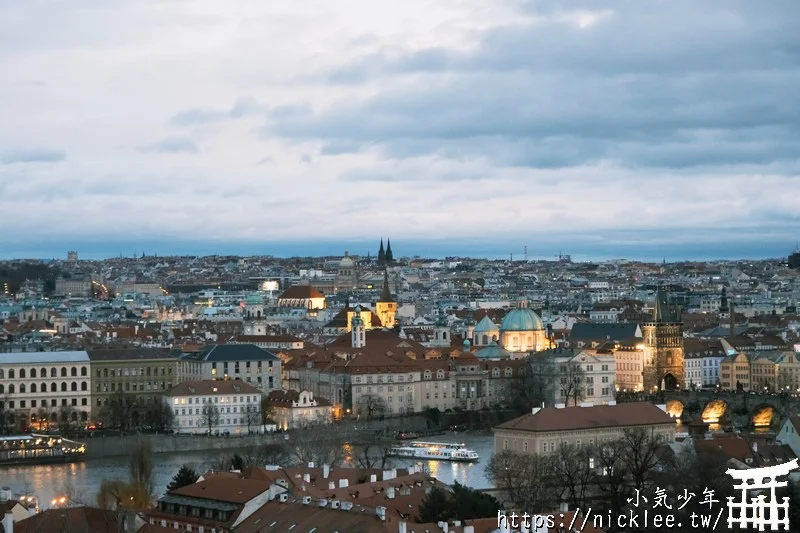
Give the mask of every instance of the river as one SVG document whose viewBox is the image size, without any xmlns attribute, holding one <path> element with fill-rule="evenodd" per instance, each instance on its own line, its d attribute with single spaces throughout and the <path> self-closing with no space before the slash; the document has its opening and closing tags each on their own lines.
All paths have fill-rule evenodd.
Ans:
<svg viewBox="0 0 800 533">
<path fill-rule="evenodd" d="M 0 467 L 0 487 L 10 487 L 15 495 L 30 494 L 38 497 L 42 508 L 49 508 L 51 500 L 68 495 L 75 501 L 91 505 L 95 504 L 97 492 L 103 480 L 124 480 L 128 478 L 128 457 L 115 457 L 102 459 L 93 459 L 80 463 L 30 466 Z M 474 488 L 489 488 L 491 485 L 485 474 L 485 467 L 493 453 L 493 437 L 489 434 L 462 433 L 454 435 L 450 434 L 426 439 L 441 442 L 462 442 L 479 454 L 481 463 L 461 463 L 441 461 L 424 461 L 425 465 L 430 474 L 445 483 L 451 484 L 456 481 Z M 206 471 L 211 463 L 220 456 L 220 451 L 211 451 L 158 454 L 154 456 L 154 482 L 157 495 L 164 494 L 167 485 L 180 467 L 186 463 L 199 472 Z M 392 459 L 393 466 L 403 468 L 419 462 L 402 459 Z M 227 449 L 227 455 L 236 451 Z"/>
</svg>

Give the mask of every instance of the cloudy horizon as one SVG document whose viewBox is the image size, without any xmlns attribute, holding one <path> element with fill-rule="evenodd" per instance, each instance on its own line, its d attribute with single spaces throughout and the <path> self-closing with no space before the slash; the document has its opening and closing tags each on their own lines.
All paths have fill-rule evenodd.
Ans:
<svg viewBox="0 0 800 533">
<path fill-rule="evenodd" d="M 521 256 L 527 244 L 531 256 L 550 256 L 560 250 L 577 256 L 706 257 L 774 257 L 791 253 L 800 231 L 800 7 L 795 0 L 779 0 L 765 4 L 742 1 L 591 1 L 539 2 L 520 0 L 363 1 L 223 2 L 204 0 L 77 0 L 59 3 L 36 1 L 0 4 L 0 183 L 4 228 L 0 257 L 60 256 L 72 248 L 108 256 L 142 250 L 162 254 L 169 250 L 249 250 L 262 244 L 313 254 L 318 242 L 364 254 L 382 235 L 410 245 L 405 254 Z"/>
</svg>

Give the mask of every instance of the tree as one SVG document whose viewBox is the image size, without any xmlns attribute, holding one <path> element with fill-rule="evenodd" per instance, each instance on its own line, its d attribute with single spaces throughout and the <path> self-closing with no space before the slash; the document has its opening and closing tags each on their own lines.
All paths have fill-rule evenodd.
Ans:
<svg viewBox="0 0 800 533">
<path fill-rule="evenodd" d="M 580 363 L 576 361 L 571 361 L 567 363 L 559 365 L 558 381 L 558 385 L 560 397 L 564 398 L 567 405 L 572 400 L 575 406 L 585 398 L 586 390 L 586 376 Z"/>
<path fill-rule="evenodd" d="M 260 413 L 251 406 L 248 406 L 248 410 L 245 415 L 245 419 L 247 424 L 248 433 L 251 433 L 253 427 L 258 428 L 262 423 L 262 417 Z"/>
<path fill-rule="evenodd" d="M 391 450 L 397 445 L 393 439 L 381 435 L 373 434 L 364 434 L 358 436 L 351 444 L 353 461 L 361 468 L 377 468 L 384 469 L 389 461 L 391 456 Z"/>
<path fill-rule="evenodd" d="M 426 420 L 426 424 L 428 428 L 438 428 L 441 423 L 441 412 L 438 408 L 434 407 L 427 407 L 424 412 L 424 416 Z"/>
<path fill-rule="evenodd" d="M 318 465 L 327 464 L 338 467 L 344 460 L 344 448 L 342 444 L 347 438 L 339 431 L 331 428 L 324 432 L 305 429 L 294 433 L 291 437 L 291 443 L 290 452 L 294 459 L 302 464 L 313 462 Z"/>
<path fill-rule="evenodd" d="M 13 413 L 8 406 L 8 398 L 6 395 L 0 402 L 0 434 L 6 435 L 10 433 L 13 426 Z"/>
<path fill-rule="evenodd" d="M 562 444 L 552 459 L 551 464 L 555 485 L 561 489 L 562 500 L 566 499 L 572 509 L 580 509 L 585 507 L 587 492 L 593 480 L 593 472 L 590 461 L 591 453 L 590 447 L 578 447 L 573 444 Z"/>
<path fill-rule="evenodd" d="M 214 404 L 206 404 L 202 409 L 201 413 L 203 417 L 203 425 L 208 428 L 208 433 L 210 436 L 213 432 L 213 429 L 219 424 L 220 420 L 220 412 L 218 407 Z"/>
<path fill-rule="evenodd" d="M 420 506 L 417 521 L 423 523 L 455 520 L 467 520 L 477 518 L 486 518 L 495 515 L 502 505 L 493 497 L 455 482 L 451 493 L 439 487 L 433 487 L 423 500 Z"/>
<path fill-rule="evenodd" d="M 77 420 L 77 411 L 69 404 L 61 406 L 58 412 L 58 429 L 62 435 L 69 436 L 75 428 L 75 420 Z"/>
<path fill-rule="evenodd" d="M 360 414 L 364 415 L 369 419 L 382 416 L 385 411 L 385 402 L 382 397 L 374 394 L 367 394 L 360 397 L 358 401 L 359 409 Z"/>
<path fill-rule="evenodd" d="M 626 483 L 625 452 L 625 446 L 621 439 L 604 442 L 597 442 L 592 449 L 595 462 L 594 481 L 601 493 L 605 494 L 609 508 L 613 515 L 617 516 L 621 511 L 627 488 Z"/>
<path fill-rule="evenodd" d="M 182 487 L 194 484 L 198 480 L 199 474 L 194 470 L 185 464 L 183 464 L 167 486 L 167 491 L 170 492 Z"/>
<path fill-rule="evenodd" d="M 417 518 L 418 522 L 423 523 L 449 521 L 453 511 L 450 505 L 448 494 L 445 490 L 439 487 L 433 487 L 430 492 L 424 498 L 419 508 L 419 514 Z"/>
<path fill-rule="evenodd" d="M 621 440 L 624 450 L 623 463 L 632 483 L 634 489 L 642 491 L 644 490 L 651 472 L 659 462 L 661 449 L 663 442 L 654 434 L 653 430 L 637 429 L 625 429 Z"/>
<path fill-rule="evenodd" d="M 548 456 L 517 453 L 507 449 L 492 457 L 486 469 L 487 476 L 498 489 L 503 490 L 514 504 L 530 513 L 545 512 L 552 509 L 555 504 L 552 487 L 553 480 L 551 460 Z"/>
<path fill-rule="evenodd" d="M 125 393 L 120 389 L 113 393 L 108 400 L 108 405 L 104 406 L 101 412 L 101 419 L 106 426 L 118 428 L 122 431 L 126 431 L 131 425 L 132 414 L 136 406 L 136 401 L 134 397 Z"/>
<path fill-rule="evenodd" d="M 156 402 L 147 406 L 145 410 L 145 418 L 147 425 L 154 427 L 158 432 L 168 432 L 172 430 L 174 423 L 174 413 L 171 407 L 166 403 L 162 401 L 156 401 Z"/>
<path fill-rule="evenodd" d="M 512 408 L 519 412 L 530 412 L 533 407 L 540 407 L 543 403 L 551 401 L 552 395 L 552 387 L 554 380 L 554 367 L 547 357 L 543 355 L 531 355 L 525 359 L 523 367 L 518 371 L 518 377 L 505 380 L 502 394 L 504 402 Z"/>
<path fill-rule="evenodd" d="M 153 456 L 152 446 L 149 441 L 139 440 L 134 447 L 129 464 L 129 480 L 103 480 L 100 489 L 97 494 L 97 503 L 100 508 L 121 510 L 128 509 L 141 509 L 149 507 L 153 499 Z"/>
</svg>

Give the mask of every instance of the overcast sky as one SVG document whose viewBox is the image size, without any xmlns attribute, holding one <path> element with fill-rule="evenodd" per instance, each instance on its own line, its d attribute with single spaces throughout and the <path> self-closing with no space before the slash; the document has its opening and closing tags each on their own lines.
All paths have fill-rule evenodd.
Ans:
<svg viewBox="0 0 800 533">
<path fill-rule="evenodd" d="M 694 250 L 753 246 L 754 254 L 791 251 L 800 235 L 800 4 L 797 0 L 751 1 L 687 1 L 355 0 L 229 1 L 187 0 L 0 0 L 0 256 L 83 247 L 111 252 L 151 245 L 164 253 L 172 243 L 206 243 L 209 252 L 258 243 L 356 243 L 358 252 L 387 234 L 413 254 L 428 239 L 438 239 L 467 254 L 496 249 L 520 254 L 527 243 L 533 254 L 562 249 L 579 255 L 584 247 L 615 253 L 641 246 Z"/>
</svg>

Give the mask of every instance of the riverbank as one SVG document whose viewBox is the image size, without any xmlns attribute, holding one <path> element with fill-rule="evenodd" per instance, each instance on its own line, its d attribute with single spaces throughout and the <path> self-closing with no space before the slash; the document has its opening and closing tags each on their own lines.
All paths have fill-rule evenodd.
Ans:
<svg viewBox="0 0 800 533">
<path fill-rule="evenodd" d="M 227 437 L 154 434 L 133 434 L 123 436 L 106 436 L 96 434 L 90 438 L 78 439 L 87 444 L 87 450 L 85 456 L 86 460 L 129 456 L 140 439 L 149 441 L 155 454 L 162 454 L 255 448 L 266 444 L 283 442 L 285 433 L 244 435 Z M 367 421 L 363 420 L 346 420 L 333 423 L 332 429 L 340 432 L 346 438 L 364 432 L 385 431 L 388 435 L 398 431 L 406 432 L 431 431 L 431 420 L 422 415 L 412 415 Z M 503 411 L 477 411 L 473 412 L 443 413 L 436 426 L 445 430 L 456 425 L 471 430 L 486 430 L 515 416 L 515 413 Z M 289 439 L 294 432 L 289 431 Z"/>
</svg>

